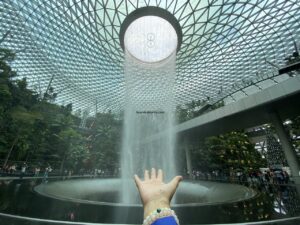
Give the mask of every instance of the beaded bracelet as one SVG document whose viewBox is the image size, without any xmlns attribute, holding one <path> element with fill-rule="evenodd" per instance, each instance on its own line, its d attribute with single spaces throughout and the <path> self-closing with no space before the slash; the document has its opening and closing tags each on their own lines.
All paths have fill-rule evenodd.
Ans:
<svg viewBox="0 0 300 225">
<path fill-rule="evenodd" d="M 177 224 L 179 225 L 179 221 L 174 211 L 169 208 L 158 208 L 158 209 L 154 211 L 144 219 L 143 224 L 144 225 L 150 225 L 157 220 L 161 218 L 166 217 L 173 216 L 175 219 Z"/>
</svg>

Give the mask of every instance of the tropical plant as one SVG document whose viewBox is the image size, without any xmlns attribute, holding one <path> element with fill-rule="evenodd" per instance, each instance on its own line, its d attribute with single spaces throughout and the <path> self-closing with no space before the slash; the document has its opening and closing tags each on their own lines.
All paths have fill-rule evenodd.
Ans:
<svg viewBox="0 0 300 225">
<path fill-rule="evenodd" d="M 61 161 L 61 171 L 67 161 L 72 159 L 72 163 L 68 163 L 68 166 L 76 165 L 87 157 L 88 151 L 85 141 L 84 135 L 74 128 L 79 119 L 72 114 L 72 104 L 61 106 L 54 104 L 57 95 L 51 85 L 44 94 L 38 93 L 28 88 L 26 79 L 16 79 L 16 74 L 11 68 L 10 63 L 14 60 L 15 55 L 12 51 L 5 49 L 0 49 L 0 156 L 4 161 L 4 167 L 9 160 L 23 160 L 38 161 L 42 164 L 45 164 L 51 160 L 56 160 Z"/>
<path fill-rule="evenodd" d="M 199 169 L 203 171 L 209 171 L 213 170 L 218 169 L 225 171 L 229 171 L 231 169 L 240 169 L 246 171 L 255 170 L 261 167 L 266 166 L 266 162 L 257 151 L 254 146 L 249 140 L 246 134 L 242 132 L 237 132 L 233 131 L 222 135 L 209 137 L 205 138 L 204 141 L 199 144 L 199 147 L 192 149 L 193 163 L 194 167 Z"/>
<path fill-rule="evenodd" d="M 109 112 L 107 113 L 97 113 L 94 118 L 89 118 L 88 123 L 89 128 L 90 126 L 91 132 L 89 138 L 89 145 L 91 156 L 93 156 L 91 159 L 91 164 L 95 167 L 99 169 L 108 170 L 113 170 L 119 168 L 119 155 L 121 135 L 121 126 L 122 122 L 115 117 L 117 116 Z"/>
</svg>

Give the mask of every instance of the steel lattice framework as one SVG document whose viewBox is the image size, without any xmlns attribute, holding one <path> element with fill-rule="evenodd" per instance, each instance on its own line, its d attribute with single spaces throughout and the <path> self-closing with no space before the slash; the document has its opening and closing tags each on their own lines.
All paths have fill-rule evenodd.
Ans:
<svg viewBox="0 0 300 225">
<path fill-rule="evenodd" d="M 14 65 L 20 77 L 27 77 L 32 88 L 45 91 L 52 79 L 52 85 L 59 94 L 57 101 L 61 104 L 73 102 L 74 107 L 83 109 L 94 108 L 95 102 L 98 102 L 98 110 L 108 109 L 115 110 L 122 110 L 124 97 L 124 77 L 123 70 L 124 54 L 120 45 L 119 34 L 120 27 L 126 16 L 138 8 L 149 6 L 156 6 L 167 10 L 175 16 L 181 25 L 183 36 L 181 48 L 177 55 L 176 100 L 178 105 L 192 100 L 211 99 L 218 100 L 234 90 L 248 83 L 256 83 L 267 76 L 272 77 L 278 74 L 277 69 L 270 64 L 281 66 L 285 64 L 284 59 L 293 52 L 295 43 L 300 43 L 300 0 L 160 0 L 0 0 L 0 47 L 13 49 L 18 54 Z"/>
</svg>

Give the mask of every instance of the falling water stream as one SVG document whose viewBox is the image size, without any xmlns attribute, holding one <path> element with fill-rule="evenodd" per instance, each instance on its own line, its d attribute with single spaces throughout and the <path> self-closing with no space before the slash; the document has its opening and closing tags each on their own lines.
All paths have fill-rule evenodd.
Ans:
<svg viewBox="0 0 300 225">
<path fill-rule="evenodd" d="M 174 160 L 175 132 L 172 130 L 174 126 L 174 93 L 173 93 L 175 77 L 175 64 L 176 54 L 174 53 L 162 62 L 154 63 L 150 64 L 141 62 L 133 58 L 130 53 L 126 52 L 124 72 L 125 70 L 125 84 L 126 94 L 122 151 L 121 161 L 122 181 L 122 203 L 138 203 L 137 191 L 133 184 L 133 175 L 136 174 L 142 176 L 145 169 L 160 168 L 164 170 L 167 179 L 175 175 L 176 171 Z"/>
</svg>

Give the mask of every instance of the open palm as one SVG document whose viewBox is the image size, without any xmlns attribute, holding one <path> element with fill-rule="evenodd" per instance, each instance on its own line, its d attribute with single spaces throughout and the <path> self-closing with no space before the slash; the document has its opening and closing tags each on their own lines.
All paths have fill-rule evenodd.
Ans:
<svg viewBox="0 0 300 225">
<path fill-rule="evenodd" d="M 157 208 L 170 207 L 170 202 L 177 188 L 179 183 L 183 177 L 179 176 L 174 177 L 172 181 L 168 183 L 163 183 L 163 171 L 160 169 L 157 174 L 156 171 L 153 167 L 151 171 L 151 177 L 148 170 L 145 171 L 144 176 L 144 182 L 135 174 L 135 181 L 139 191 L 141 199 L 143 203 L 145 210 L 149 211 L 157 209 Z"/>
</svg>

